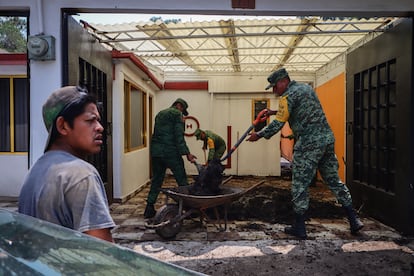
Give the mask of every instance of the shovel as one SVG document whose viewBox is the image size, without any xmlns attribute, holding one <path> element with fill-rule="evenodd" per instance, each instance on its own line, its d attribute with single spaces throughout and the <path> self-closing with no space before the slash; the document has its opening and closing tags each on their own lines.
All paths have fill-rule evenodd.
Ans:
<svg viewBox="0 0 414 276">
<path fill-rule="evenodd" d="M 226 156 L 219 160 L 222 161 L 220 162 L 224 161 L 230 157 L 231 155 L 246 137 L 254 128 L 256 126 L 261 122 L 263 122 L 269 117 L 265 115 L 267 109 L 263 109 L 263 110 L 259 112 L 256 118 L 253 122 L 252 124 L 241 137 L 236 143 L 230 150 L 227 154 Z"/>
</svg>

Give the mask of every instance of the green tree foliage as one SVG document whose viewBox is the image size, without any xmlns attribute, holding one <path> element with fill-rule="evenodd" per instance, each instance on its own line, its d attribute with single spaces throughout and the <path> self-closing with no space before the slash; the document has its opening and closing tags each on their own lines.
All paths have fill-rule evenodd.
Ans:
<svg viewBox="0 0 414 276">
<path fill-rule="evenodd" d="M 0 48 L 12 53 L 25 53 L 27 48 L 26 49 L 27 25 L 27 19 L 24 17 L 6 17 L 0 16 Z"/>
<path fill-rule="evenodd" d="M 181 19 L 162 19 L 162 17 L 157 17 L 155 16 L 150 18 L 150 21 L 155 23 L 156 22 L 159 20 L 166 24 L 173 23 L 177 23 L 181 22 Z"/>
</svg>

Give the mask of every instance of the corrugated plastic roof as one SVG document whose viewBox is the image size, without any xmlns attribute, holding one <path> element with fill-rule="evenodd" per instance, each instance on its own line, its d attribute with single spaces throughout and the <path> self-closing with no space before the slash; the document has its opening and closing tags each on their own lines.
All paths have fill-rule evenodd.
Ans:
<svg viewBox="0 0 414 276">
<path fill-rule="evenodd" d="M 159 21 L 150 24 L 146 22 L 134 22 L 122 24 L 108 25 L 88 23 L 83 25 L 94 35 L 109 48 L 121 51 L 132 52 L 150 67 L 154 66 L 165 72 L 189 72 L 193 71 L 204 72 L 270 72 L 282 66 L 290 71 L 314 72 L 339 55 L 345 52 L 354 44 L 370 34 L 383 32 L 396 19 L 392 18 L 358 19 L 323 19 L 319 17 L 305 18 L 238 20 L 222 20 L 214 21 L 166 23 Z"/>
</svg>

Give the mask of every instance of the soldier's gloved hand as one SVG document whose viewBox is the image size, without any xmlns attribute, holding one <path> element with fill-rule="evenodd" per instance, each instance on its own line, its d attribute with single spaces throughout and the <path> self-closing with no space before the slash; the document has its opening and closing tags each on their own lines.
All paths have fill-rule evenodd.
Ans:
<svg viewBox="0 0 414 276">
<path fill-rule="evenodd" d="M 272 115 L 274 115 L 278 112 L 267 108 L 264 109 L 258 114 L 262 115 L 259 117 L 266 117 L 266 118 Z"/>
<path fill-rule="evenodd" d="M 269 109 L 267 109 L 266 116 L 268 117 L 272 115 L 274 115 L 278 112 L 277 111 Z"/>
<path fill-rule="evenodd" d="M 251 134 L 250 132 L 250 136 L 245 140 L 248 141 L 253 142 L 258 140 L 262 138 L 262 137 L 257 134 L 256 132 L 252 132 Z"/>
</svg>

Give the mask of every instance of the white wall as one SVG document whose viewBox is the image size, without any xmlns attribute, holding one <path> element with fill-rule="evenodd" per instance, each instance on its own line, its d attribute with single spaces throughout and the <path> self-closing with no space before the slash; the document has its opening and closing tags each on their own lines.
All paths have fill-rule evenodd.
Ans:
<svg viewBox="0 0 414 276">
<path fill-rule="evenodd" d="M 134 85 L 140 88 L 147 93 L 147 97 L 154 96 L 154 92 L 151 88 L 139 75 L 140 71 L 128 61 L 124 60 L 120 62 L 116 61 L 115 72 L 113 87 L 113 133 L 113 174 L 114 198 L 122 199 L 134 192 L 147 183 L 150 179 L 149 145 L 148 141 L 146 147 L 129 152 L 124 152 L 124 124 L 125 120 L 124 115 L 124 80 L 128 81 Z M 153 118 L 147 118 L 147 126 L 149 126 L 149 121 Z M 150 102 L 147 99 L 147 104 Z"/>
<path fill-rule="evenodd" d="M 18 76 L 16 75 L 22 76 L 26 76 L 27 74 L 27 66 L 23 65 L 0 65 L 0 75 L 7 75 Z"/>
<path fill-rule="evenodd" d="M 2 154 L 0 157 L 0 196 L 13 197 L 18 197 L 22 185 L 25 177 L 28 171 L 28 161 L 27 154 Z"/>
<path fill-rule="evenodd" d="M 253 99 L 269 99 L 270 103 L 270 108 L 274 110 L 278 109 L 278 101 L 271 93 L 241 94 L 231 94 L 215 94 L 214 121 L 214 127 L 223 130 L 230 126 L 232 131 L 232 146 L 235 144 L 252 124 L 253 120 L 252 115 L 252 103 Z M 226 173 L 238 175 L 280 175 L 280 156 L 279 135 L 275 135 L 270 140 L 262 139 L 254 143 L 243 141 L 233 153 L 231 162 L 232 168 L 226 170 Z"/>
<path fill-rule="evenodd" d="M 124 95 L 123 91 L 124 87 L 124 78 L 122 70 L 122 64 L 116 64 L 113 77 L 113 86 L 112 93 L 113 97 L 112 102 L 112 130 L 113 152 L 113 188 L 114 198 L 122 199 L 124 195 L 123 196 L 123 191 L 122 182 L 124 178 L 123 175 L 122 166 L 124 142 L 124 116 L 123 112 L 118 111 L 124 104 Z"/>
<path fill-rule="evenodd" d="M 241 93 L 264 92 L 266 87 L 267 79 L 267 74 L 263 75 L 236 74 L 232 75 L 226 74 L 228 75 L 222 75 L 211 77 L 209 77 L 209 91 L 213 93 L 235 93 L 233 92 Z"/>
</svg>

